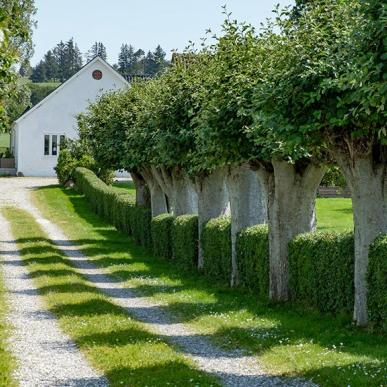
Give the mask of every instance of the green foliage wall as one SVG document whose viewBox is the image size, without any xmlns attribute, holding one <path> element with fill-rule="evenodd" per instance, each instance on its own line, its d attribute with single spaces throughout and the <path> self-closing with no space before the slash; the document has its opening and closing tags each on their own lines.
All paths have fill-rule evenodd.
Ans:
<svg viewBox="0 0 387 387">
<path fill-rule="evenodd" d="M 203 248 L 204 260 L 204 273 L 208 276 L 220 280 L 226 284 L 230 284 L 231 272 L 231 220 L 227 217 L 219 217 L 219 218 L 209 220 L 204 227 L 201 240 Z"/>
<path fill-rule="evenodd" d="M 353 308 L 354 298 L 354 239 L 352 233 L 315 232 L 300 235 L 290 242 L 289 249 L 289 264 L 291 296 L 293 300 L 299 301 L 312 306 L 323 312 L 351 312 Z"/>
<path fill-rule="evenodd" d="M 162 214 L 153 218 L 151 222 L 151 230 L 153 245 L 153 249 L 154 255 L 163 258 L 168 259 L 172 259 L 172 239 L 171 232 L 174 219 L 173 215 L 165 213 L 167 214 Z"/>
<path fill-rule="evenodd" d="M 183 215 L 175 218 L 173 222 L 171 231 L 173 259 L 180 266 L 185 269 L 190 269 L 197 268 L 198 254 L 198 215 Z"/>
<path fill-rule="evenodd" d="M 239 282 L 241 286 L 250 290 L 259 295 L 260 298 L 264 299 L 268 297 L 269 289 L 269 248 L 268 229 L 267 225 L 256 225 L 245 229 L 240 232 L 237 237 L 237 254 L 238 260 Z"/>
<path fill-rule="evenodd" d="M 369 259 L 368 282 L 369 287 L 368 294 L 368 307 L 370 320 L 380 327 L 386 332 L 387 330 L 387 235 L 383 235 L 376 240 L 372 245 L 370 249 Z"/>
<path fill-rule="evenodd" d="M 115 226 L 119 230 L 133 236 L 136 242 L 145 247 L 151 247 L 151 214 L 150 209 L 141 207 L 136 207 L 134 198 L 129 194 L 118 191 L 112 187 L 107 185 L 88 169 L 79 167 L 75 169 L 74 176 L 77 188 L 85 195 L 92 209 L 99 215 Z"/>
</svg>

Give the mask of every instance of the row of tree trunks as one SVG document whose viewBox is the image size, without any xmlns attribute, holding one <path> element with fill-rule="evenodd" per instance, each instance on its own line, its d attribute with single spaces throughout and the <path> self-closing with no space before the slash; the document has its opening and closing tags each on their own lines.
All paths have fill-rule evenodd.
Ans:
<svg viewBox="0 0 387 387">
<path fill-rule="evenodd" d="M 147 185 L 150 192 L 152 215 L 168 212 L 166 195 L 169 199 L 175 216 L 190 213 L 199 213 L 199 236 L 207 220 L 227 214 L 229 203 L 231 211 L 232 269 L 231 286 L 238 284 L 238 266 L 236 250 L 236 240 L 238 232 L 242 229 L 256 224 L 269 223 L 270 299 L 278 301 L 286 301 L 289 297 L 288 243 L 298 234 L 314 231 L 316 227 L 315 201 L 318 187 L 325 172 L 325 168 L 312 162 L 298 162 L 294 164 L 278 160 L 273 160 L 252 170 L 248 164 L 227 168 L 219 168 L 208 174 L 196 177 L 195 184 L 181 171 L 175 169 L 169 173 L 165 170 L 158 171 L 154 169 L 140 174 L 132 174 L 137 190 L 136 199 L 137 205 L 149 205 L 149 194 L 146 189 Z M 355 233 L 355 291 L 354 320 L 361 326 L 368 324 L 367 299 L 367 276 L 369 247 L 378 235 L 387 232 L 387 163 L 380 151 L 370 146 L 368 152 L 357 152 L 347 143 L 333 149 L 333 155 L 343 172 L 351 191 L 354 215 Z M 199 241 L 199 268 L 203 268 L 204 262 L 203 252 Z"/>
<path fill-rule="evenodd" d="M 173 215 L 178 216 L 185 214 L 193 214 L 198 212 L 198 201 L 196 192 L 193 183 L 186 173 L 181 168 L 168 168 L 162 167 L 158 168 L 153 166 L 151 169 L 154 177 L 168 199 L 170 206 L 170 211 Z"/>
<path fill-rule="evenodd" d="M 164 213 L 168 212 L 168 207 L 166 197 L 161 187 L 157 181 L 153 173 L 151 168 L 147 168 L 143 167 L 140 172 L 144 179 L 148 187 L 150 193 L 151 203 L 151 207 L 152 217 L 154 217 Z"/>
</svg>

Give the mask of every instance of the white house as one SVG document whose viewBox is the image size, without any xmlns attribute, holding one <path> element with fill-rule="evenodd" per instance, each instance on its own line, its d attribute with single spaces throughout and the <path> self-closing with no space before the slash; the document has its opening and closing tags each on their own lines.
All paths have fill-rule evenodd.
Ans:
<svg viewBox="0 0 387 387">
<path fill-rule="evenodd" d="M 100 57 L 96 57 L 82 68 L 74 75 L 41 101 L 15 121 L 12 129 L 11 148 L 15 157 L 15 162 L 18 175 L 31 176 L 55 176 L 55 169 L 60 149 L 60 145 L 64 138 L 78 138 L 76 117 L 79 113 L 84 112 L 89 104 L 95 101 L 103 93 L 128 87 L 129 83 L 114 69 Z"/>
</svg>

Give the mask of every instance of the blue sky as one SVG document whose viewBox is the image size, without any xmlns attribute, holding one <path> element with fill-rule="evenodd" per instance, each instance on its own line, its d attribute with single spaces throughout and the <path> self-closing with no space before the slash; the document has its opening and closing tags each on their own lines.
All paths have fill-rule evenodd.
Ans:
<svg viewBox="0 0 387 387">
<path fill-rule="evenodd" d="M 146 51 L 154 49 L 159 44 L 163 47 L 169 58 L 172 49 L 182 50 L 190 40 L 198 43 L 208 27 L 217 33 L 223 19 L 221 5 L 226 4 L 228 8 L 238 20 L 248 21 L 257 26 L 266 18 L 271 16 L 271 11 L 276 4 L 287 5 L 291 4 L 293 0 L 150 0 L 146 1 L 116 0 L 36 0 L 37 11 L 36 18 L 38 25 L 34 32 L 33 39 L 35 46 L 35 53 L 31 61 L 34 66 L 49 49 L 53 48 L 60 40 L 67 40 L 72 37 L 78 44 L 81 51 L 86 52 L 95 41 L 102 41 L 107 48 L 108 60 L 111 64 L 116 63 L 119 50 L 122 43 L 129 43 Z"/>
</svg>

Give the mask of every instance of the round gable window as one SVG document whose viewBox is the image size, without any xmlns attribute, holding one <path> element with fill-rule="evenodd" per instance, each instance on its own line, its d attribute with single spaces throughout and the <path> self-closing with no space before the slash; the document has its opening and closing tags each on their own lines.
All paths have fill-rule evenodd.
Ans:
<svg viewBox="0 0 387 387">
<path fill-rule="evenodd" d="M 92 73 L 92 77 L 96 80 L 100 80 L 102 77 L 103 76 L 102 71 L 98 70 L 94 70 Z"/>
</svg>

